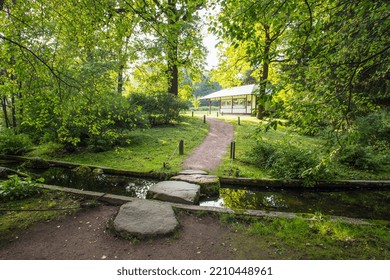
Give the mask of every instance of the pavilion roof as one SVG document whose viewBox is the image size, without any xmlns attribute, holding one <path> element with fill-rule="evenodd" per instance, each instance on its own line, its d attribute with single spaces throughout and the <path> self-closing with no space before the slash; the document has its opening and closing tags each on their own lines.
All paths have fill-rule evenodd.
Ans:
<svg viewBox="0 0 390 280">
<path fill-rule="evenodd" d="M 247 85 L 234 87 L 221 90 L 207 95 L 200 98 L 198 98 L 202 100 L 207 99 L 214 99 L 224 97 L 232 96 L 247 95 L 255 94 L 257 93 L 257 89 L 258 87 L 254 84 L 250 84 L 252 85 Z"/>
</svg>

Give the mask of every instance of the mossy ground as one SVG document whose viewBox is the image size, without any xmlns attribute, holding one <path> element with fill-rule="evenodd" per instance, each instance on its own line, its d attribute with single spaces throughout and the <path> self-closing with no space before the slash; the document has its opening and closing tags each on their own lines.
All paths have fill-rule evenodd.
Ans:
<svg viewBox="0 0 390 280">
<path fill-rule="evenodd" d="M 73 212 L 80 208 L 80 204 L 81 198 L 68 195 L 60 192 L 44 191 L 40 195 L 22 200 L 5 202 L 0 203 L 0 243 L 9 240 L 17 238 L 17 233 L 28 228 L 32 225 L 39 222 L 45 222 L 62 217 L 62 216 Z"/>
<path fill-rule="evenodd" d="M 340 260 L 361 260 L 390 259 L 390 225 L 388 221 L 371 221 L 370 225 L 347 224 L 340 221 L 331 221 L 325 217 L 315 220 L 305 220 L 302 218 L 291 219 L 279 218 L 253 218 L 237 219 L 231 215 L 223 215 L 220 219 L 230 226 L 235 233 L 228 236 L 232 248 L 236 253 L 238 259 L 259 259 L 260 256 L 267 259 L 293 259 L 297 260 L 304 259 L 321 260 L 319 259 Z"/>
</svg>

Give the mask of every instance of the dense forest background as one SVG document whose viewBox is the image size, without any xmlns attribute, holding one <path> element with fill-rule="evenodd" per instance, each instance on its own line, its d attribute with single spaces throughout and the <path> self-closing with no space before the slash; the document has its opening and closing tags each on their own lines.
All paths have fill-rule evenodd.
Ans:
<svg viewBox="0 0 390 280">
<path fill-rule="evenodd" d="M 390 9 L 388 1 L 354 0 L 243 0 L 43 0 L 0 0 L 0 65 L 1 137 L 3 143 L 43 143 L 52 142 L 61 143 L 70 151 L 79 146 L 93 145 L 103 149 L 126 144 L 126 134 L 135 128 L 168 124 L 179 117 L 179 112 L 192 103 L 199 106 L 197 98 L 220 88 L 255 83 L 259 85 L 259 108 L 272 102 L 272 109 L 266 115 L 268 127 L 276 127 L 282 118 L 299 133 L 326 138 L 330 144 L 329 153 L 342 149 L 343 158 L 352 165 L 367 165 L 371 154 L 389 150 L 390 128 L 389 55 Z M 205 70 L 207 50 L 203 44 L 206 29 L 218 38 L 219 65 L 211 70 Z M 271 89 L 272 94 L 265 94 L 267 89 Z"/>
</svg>

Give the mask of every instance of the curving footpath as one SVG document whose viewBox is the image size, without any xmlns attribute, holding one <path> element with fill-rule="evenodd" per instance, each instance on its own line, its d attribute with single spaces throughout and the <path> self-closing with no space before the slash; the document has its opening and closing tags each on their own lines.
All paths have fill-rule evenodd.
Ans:
<svg viewBox="0 0 390 280">
<path fill-rule="evenodd" d="M 227 149 L 234 137 L 234 132 L 233 125 L 224 121 L 213 118 L 208 118 L 207 120 L 210 126 L 208 135 L 207 136 L 201 145 L 197 147 L 191 155 L 184 161 L 183 165 L 183 169 L 195 169 L 208 171 L 212 171 L 216 169 L 221 162 L 227 151 Z"/>
</svg>

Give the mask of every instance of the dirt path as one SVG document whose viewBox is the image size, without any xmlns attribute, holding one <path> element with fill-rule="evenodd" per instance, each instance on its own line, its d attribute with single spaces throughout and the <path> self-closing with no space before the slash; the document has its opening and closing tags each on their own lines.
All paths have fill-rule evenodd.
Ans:
<svg viewBox="0 0 390 280">
<path fill-rule="evenodd" d="M 106 229 L 107 221 L 115 216 L 118 210 L 118 206 L 104 205 L 84 210 L 70 216 L 66 216 L 58 220 L 37 224 L 22 232 L 16 233 L 13 239 L 0 245 L 0 259 L 13 260 L 17 259 L 38 260 L 52 259 L 56 260 L 67 259 L 176 259 L 235 259 L 240 258 L 236 249 L 232 243 L 232 237 L 235 233 L 213 216 L 200 217 L 192 215 L 179 213 L 177 217 L 181 227 L 177 236 L 160 238 L 133 243 L 115 236 Z M 186 159 L 183 168 L 188 169 L 200 169 L 210 171 L 217 167 L 226 153 L 228 146 L 233 138 L 233 126 L 220 120 L 209 118 L 210 130 L 208 135 L 202 144 Z"/>
<path fill-rule="evenodd" d="M 234 133 L 233 129 L 233 125 L 217 119 L 213 118 L 208 118 L 207 120 L 210 126 L 209 133 L 203 142 L 185 161 L 183 165 L 183 169 L 198 169 L 207 171 L 211 171 L 216 169 L 225 155 L 228 147 L 233 139 Z"/>
<path fill-rule="evenodd" d="M 95 208 L 86 209 L 75 214 L 53 221 L 37 224 L 23 232 L 19 233 L 9 242 L 0 244 L 0 259 L 17 260 L 15 259 L 40 260 L 52 259 L 56 260 L 69 259 L 86 259 L 90 260 L 99 259 L 197 259 L 236 259 L 236 253 L 229 245 L 229 234 L 233 234 L 228 227 L 221 224 L 217 219 L 210 216 L 201 217 L 185 214 L 179 214 L 178 219 L 181 225 L 181 229 L 177 236 L 160 238 L 132 243 L 127 240 L 116 237 L 106 229 L 106 222 L 116 214 L 118 206 L 101 205 Z"/>
</svg>

